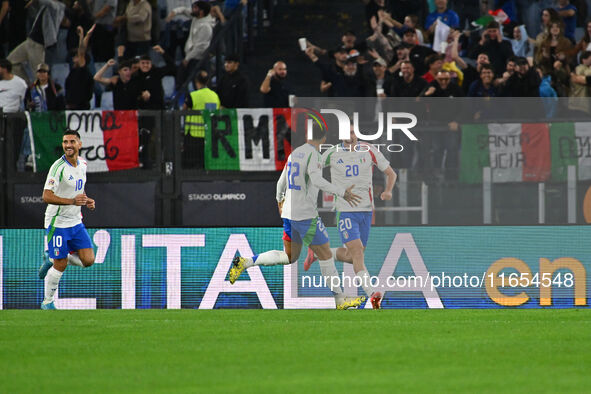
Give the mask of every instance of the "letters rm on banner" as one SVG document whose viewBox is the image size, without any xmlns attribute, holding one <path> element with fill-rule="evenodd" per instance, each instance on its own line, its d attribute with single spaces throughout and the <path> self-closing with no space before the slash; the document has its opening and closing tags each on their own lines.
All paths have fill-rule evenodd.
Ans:
<svg viewBox="0 0 591 394">
<path fill-rule="evenodd" d="M 291 152 L 291 132 L 295 130 L 291 109 L 227 109 L 216 111 L 202 111 L 206 130 L 205 135 L 205 167 L 209 170 L 275 171 L 282 170 L 287 158 Z"/>
</svg>

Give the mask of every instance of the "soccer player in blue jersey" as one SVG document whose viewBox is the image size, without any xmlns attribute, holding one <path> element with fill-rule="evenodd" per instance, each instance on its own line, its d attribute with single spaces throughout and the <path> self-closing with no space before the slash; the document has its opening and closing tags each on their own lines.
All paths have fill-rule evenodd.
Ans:
<svg viewBox="0 0 591 394">
<path fill-rule="evenodd" d="M 83 267 L 89 267 L 94 263 L 95 257 L 90 237 L 82 221 L 81 207 L 85 206 L 91 210 L 95 210 L 95 201 L 87 196 L 84 191 L 86 180 L 87 161 L 79 157 L 79 151 L 82 145 L 78 131 L 66 130 L 63 135 L 62 144 L 64 155 L 52 165 L 47 176 L 43 193 L 43 199 L 48 205 L 45 215 L 45 225 L 47 236 L 47 250 L 44 256 L 44 262 L 39 270 L 39 279 L 44 279 L 45 287 L 44 299 L 41 305 L 41 309 L 55 309 L 54 298 L 60 279 L 68 264 Z"/>
</svg>

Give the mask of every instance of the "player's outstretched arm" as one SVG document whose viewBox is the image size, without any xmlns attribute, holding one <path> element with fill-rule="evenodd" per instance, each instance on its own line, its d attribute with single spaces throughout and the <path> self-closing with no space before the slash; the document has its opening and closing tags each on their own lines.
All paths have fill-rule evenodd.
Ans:
<svg viewBox="0 0 591 394">
<path fill-rule="evenodd" d="M 45 203 L 55 205 L 72 205 L 83 206 L 87 204 L 88 199 L 85 194 L 80 194 L 72 198 L 63 198 L 55 195 L 53 191 L 45 189 L 43 193 L 43 199 Z"/>
<path fill-rule="evenodd" d="M 397 177 L 397 175 L 391 167 L 387 167 L 383 172 L 386 174 L 387 178 L 386 185 L 384 192 L 382 192 L 380 196 L 381 200 L 390 200 L 392 197 L 392 191 L 396 181 Z"/>
</svg>

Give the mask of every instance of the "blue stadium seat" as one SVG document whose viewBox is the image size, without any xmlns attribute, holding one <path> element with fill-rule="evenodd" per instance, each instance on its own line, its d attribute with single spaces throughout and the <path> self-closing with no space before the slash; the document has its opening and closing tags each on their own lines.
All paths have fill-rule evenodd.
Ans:
<svg viewBox="0 0 591 394">
<path fill-rule="evenodd" d="M 106 110 L 112 110 L 114 109 L 113 98 L 113 92 L 111 91 L 106 91 L 102 93 L 101 102 L 101 109 Z"/>
<path fill-rule="evenodd" d="M 162 80 L 162 86 L 164 91 L 164 95 L 165 99 L 169 99 L 172 95 L 174 92 L 175 82 L 175 78 L 172 76 L 164 76 Z"/>
<path fill-rule="evenodd" d="M 51 76 L 55 82 L 62 86 L 63 87 L 65 87 L 65 81 L 68 75 L 70 70 L 69 65 L 68 63 L 55 63 L 51 68 Z"/>
</svg>

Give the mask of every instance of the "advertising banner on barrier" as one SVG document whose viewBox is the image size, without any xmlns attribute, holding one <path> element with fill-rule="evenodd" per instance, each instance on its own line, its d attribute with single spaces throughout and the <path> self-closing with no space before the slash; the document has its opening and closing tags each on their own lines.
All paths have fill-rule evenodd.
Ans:
<svg viewBox="0 0 591 394">
<path fill-rule="evenodd" d="M 105 214 L 105 210 L 99 211 L 83 210 L 84 221 L 87 226 L 107 227 L 142 226 L 153 226 L 156 222 L 155 213 L 157 184 L 154 180 L 149 182 L 123 183 L 124 182 L 98 184 L 94 183 L 87 184 L 85 190 L 88 195 L 100 202 L 102 207 L 109 207 L 107 212 L 117 212 L 116 216 Z M 42 226 L 45 212 L 47 205 L 43 200 L 43 184 L 14 184 L 14 196 L 9 211 L 9 223 L 23 227 L 35 227 Z M 133 203 L 129 202 L 128 196 L 133 196 Z"/>
<path fill-rule="evenodd" d="M 26 113 L 34 161 L 34 170 L 38 172 L 47 171 L 53 163 L 57 159 L 63 154 L 62 143 L 63 132 L 67 129 L 76 131 L 81 135 L 82 147 L 79 155 L 88 162 L 88 172 L 103 172 L 127 169 L 139 167 L 138 150 L 139 146 L 138 125 L 138 116 L 137 111 L 47 111 Z"/>
<path fill-rule="evenodd" d="M 372 229 L 365 255 L 365 262 L 373 284 L 385 292 L 383 308 L 541 308 L 588 307 L 591 300 L 589 271 L 591 267 L 588 246 L 591 229 L 586 226 L 553 226 L 471 227 L 380 227 Z M 228 274 L 234 255 L 248 256 L 270 250 L 282 248 L 282 228 L 172 228 L 168 229 L 102 229 L 89 231 L 96 249 L 96 263 L 88 268 L 69 267 L 60 281 L 56 306 L 63 309 L 121 308 L 126 309 L 162 308 L 175 309 L 249 308 L 282 309 L 334 308 L 335 304 L 316 263 L 307 271 L 303 271 L 301 263 L 282 266 L 255 266 L 247 270 L 233 286 L 229 283 Z M 44 230 L 4 230 L 0 231 L 0 309 L 38 308 L 43 298 L 44 283 L 36 277 L 44 238 Z M 351 265 L 338 263 L 339 283 L 347 294 L 362 294 Z M 329 228 L 331 240 L 338 239 L 335 229 Z"/>
<path fill-rule="evenodd" d="M 182 226 L 189 226 L 278 226 L 282 223 L 277 209 L 268 208 L 277 206 L 275 198 L 276 182 L 231 182 L 220 181 L 216 182 L 182 182 Z"/>
</svg>

